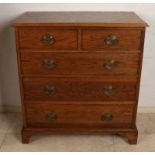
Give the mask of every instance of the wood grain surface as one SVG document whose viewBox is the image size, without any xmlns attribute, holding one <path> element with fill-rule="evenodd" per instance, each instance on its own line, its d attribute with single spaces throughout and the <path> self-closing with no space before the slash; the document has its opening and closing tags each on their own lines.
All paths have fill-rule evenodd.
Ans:
<svg viewBox="0 0 155 155">
<path fill-rule="evenodd" d="M 136 89 L 136 85 L 135 83 L 131 81 L 125 82 L 108 82 L 108 80 L 104 80 L 96 78 L 65 78 L 60 78 L 25 78 L 23 79 L 24 89 L 24 99 L 28 101 L 38 100 L 39 101 L 93 101 L 123 101 L 134 101 L 136 96 L 135 97 Z M 55 92 L 50 95 L 48 95 L 45 91 L 47 85 L 53 87 L 54 85 L 55 89 L 54 91 Z M 113 94 L 111 95 L 107 95 L 105 91 L 106 91 L 105 88 L 109 86 L 113 86 Z"/>
<path fill-rule="evenodd" d="M 132 30 L 128 29 L 124 30 L 104 29 L 106 30 L 98 29 L 95 29 L 91 30 L 82 30 L 82 49 L 87 50 L 94 50 L 92 49 L 99 50 L 139 50 L 140 48 L 140 42 L 141 34 L 141 30 Z M 109 36 L 110 36 L 113 35 L 117 37 L 118 41 L 116 44 L 114 44 L 110 45 L 106 44 L 105 39 Z"/>
<path fill-rule="evenodd" d="M 67 126 L 78 127 L 80 126 L 85 127 L 94 127 L 92 126 L 108 128 L 111 127 L 131 127 L 133 109 L 134 105 L 130 104 L 121 104 L 121 101 L 120 104 L 114 104 L 107 105 L 109 104 L 101 105 L 84 105 L 80 105 L 68 104 L 64 105 L 58 104 L 50 104 L 44 103 L 36 105 L 37 104 L 27 104 L 27 111 L 28 123 L 30 126 L 37 127 L 35 126 L 41 127 L 39 126 L 48 127 L 63 127 Z M 112 120 L 103 120 L 101 119 L 103 115 L 108 113 L 112 115 Z M 50 120 L 47 118 L 47 114 L 49 114 L 52 113 L 56 115 L 58 117 L 54 120 Z"/>
<path fill-rule="evenodd" d="M 43 27 L 37 28 L 39 27 L 33 27 L 29 28 L 20 28 L 19 31 L 19 48 L 28 49 L 56 49 L 60 50 L 71 49 L 77 49 L 77 30 L 67 29 L 61 29 L 61 30 Z M 52 44 L 45 44 L 41 41 L 44 35 L 45 37 L 46 35 L 51 36 L 54 38 L 55 42 Z"/>
<path fill-rule="evenodd" d="M 21 66 L 22 74 L 26 75 L 31 74 L 38 75 L 115 75 L 137 75 L 138 71 L 139 53 L 131 53 L 123 52 L 118 54 L 117 52 L 110 52 L 110 54 L 107 50 L 107 52 L 100 53 L 92 52 L 88 53 L 84 52 L 60 52 L 62 53 L 54 52 L 22 52 L 21 55 Z M 48 68 L 46 68 L 44 60 L 46 60 L 54 62 L 54 67 Z M 110 69 L 109 69 L 105 67 L 109 65 L 109 61 L 113 61 L 116 65 Z"/>
<path fill-rule="evenodd" d="M 18 26 L 61 26 L 59 25 L 66 26 L 90 26 L 119 27 L 144 27 L 148 26 L 146 22 L 145 22 L 133 12 L 101 12 L 103 11 L 97 12 L 71 12 L 72 11 L 68 12 L 67 11 L 65 12 L 27 12 L 23 15 L 15 20 L 13 25 L 17 27 Z"/>
</svg>

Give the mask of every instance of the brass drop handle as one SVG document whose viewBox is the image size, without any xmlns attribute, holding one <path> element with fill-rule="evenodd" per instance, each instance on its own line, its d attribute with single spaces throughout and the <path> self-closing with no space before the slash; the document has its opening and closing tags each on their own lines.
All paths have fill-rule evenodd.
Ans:
<svg viewBox="0 0 155 155">
<path fill-rule="evenodd" d="M 107 45 L 114 45 L 115 44 L 119 42 L 117 41 L 119 41 L 117 36 L 115 35 L 110 35 L 106 37 L 105 40 L 104 40 Z"/>
<path fill-rule="evenodd" d="M 54 37 L 50 35 L 46 34 L 47 35 L 42 36 L 41 41 L 43 44 L 50 45 L 55 43 L 56 41 Z"/>
<path fill-rule="evenodd" d="M 54 60 L 44 59 L 43 62 L 43 67 L 46 69 L 52 69 L 56 67 L 56 62 Z"/>
<path fill-rule="evenodd" d="M 108 85 L 104 87 L 104 94 L 108 96 L 110 96 L 115 94 L 115 89 L 112 85 Z"/>
<path fill-rule="evenodd" d="M 45 94 L 49 95 L 49 96 L 54 94 L 56 89 L 54 85 L 46 85 L 44 88 L 44 90 Z"/>
<path fill-rule="evenodd" d="M 57 119 L 57 115 L 54 113 L 47 113 L 46 115 L 46 119 L 49 121 L 55 121 Z"/>
<path fill-rule="evenodd" d="M 104 64 L 104 68 L 108 70 L 110 70 L 116 67 L 117 66 L 117 62 L 115 60 L 111 59 L 112 60 L 107 60 Z"/>
<path fill-rule="evenodd" d="M 113 119 L 113 115 L 110 113 L 105 113 L 101 116 L 101 120 L 104 121 L 112 121 Z"/>
</svg>

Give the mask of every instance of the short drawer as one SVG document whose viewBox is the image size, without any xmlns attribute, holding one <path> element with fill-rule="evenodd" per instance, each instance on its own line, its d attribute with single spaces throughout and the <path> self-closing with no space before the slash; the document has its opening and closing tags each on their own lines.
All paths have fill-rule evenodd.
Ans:
<svg viewBox="0 0 155 155">
<path fill-rule="evenodd" d="M 83 127 L 104 127 L 108 128 L 109 127 L 123 127 L 128 128 L 126 127 L 131 127 L 133 114 L 134 110 L 134 105 L 130 104 L 110 104 L 96 105 L 92 104 L 88 105 L 72 104 L 54 104 L 46 103 L 34 104 L 28 103 L 30 104 L 26 104 L 27 118 L 27 122 L 29 126 L 33 126 L 52 127 Z"/>
<path fill-rule="evenodd" d="M 125 82 L 121 82 L 121 80 L 118 82 L 109 81 L 102 78 L 87 78 L 89 77 L 82 78 L 68 77 L 70 78 L 64 77 L 53 77 L 49 78 L 24 78 L 23 80 L 24 92 L 24 100 L 27 101 L 131 101 L 135 100 L 136 96 L 136 87 L 135 82 L 129 81 Z"/>
<path fill-rule="evenodd" d="M 33 27 L 29 28 L 20 28 L 19 31 L 18 35 L 19 37 L 19 48 L 22 49 L 49 49 L 62 50 L 69 49 L 67 50 L 77 49 L 77 30 L 73 29 L 54 29 L 47 27 Z"/>
<path fill-rule="evenodd" d="M 138 71 L 139 54 L 137 53 L 125 53 L 109 52 L 111 53 L 105 52 L 106 53 L 101 52 L 97 53 L 98 52 L 89 52 L 91 53 L 83 52 L 84 53 L 80 52 L 79 53 L 75 52 L 67 52 L 63 53 L 53 52 L 21 52 L 21 64 L 22 74 L 51 75 L 117 75 L 115 74 L 122 75 L 136 75 Z"/>
<path fill-rule="evenodd" d="M 94 30 L 83 30 L 82 33 L 82 49 L 87 50 L 113 50 L 111 49 L 118 50 L 138 50 L 140 49 L 141 35 L 141 31 L 139 30 L 123 30 L 107 29 L 101 30 L 98 29 Z"/>
</svg>

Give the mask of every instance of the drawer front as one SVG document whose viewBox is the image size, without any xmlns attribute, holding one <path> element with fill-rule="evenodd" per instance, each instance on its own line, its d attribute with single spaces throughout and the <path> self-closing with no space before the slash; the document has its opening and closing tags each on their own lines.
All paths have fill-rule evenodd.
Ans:
<svg viewBox="0 0 155 155">
<path fill-rule="evenodd" d="M 71 49 L 77 49 L 77 30 L 71 29 L 54 29 L 46 27 L 47 28 L 34 27 L 32 28 L 20 28 L 19 31 L 19 48 L 26 49 L 54 49 L 58 50 Z"/>
<path fill-rule="evenodd" d="M 94 78 L 70 78 L 63 78 L 58 77 L 54 78 L 24 78 L 23 80 L 24 92 L 24 97 L 25 101 L 131 101 L 135 100 L 136 96 L 135 94 L 136 90 L 135 82 L 114 82 L 110 82 L 106 81 L 101 78 L 100 79 Z"/>
<path fill-rule="evenodd" d="M 29 126 L 40 126 L 45 127 L 43 126 L 63 127 L 67 127 L 71 126 L 78 127 L 82 126 L 101 127 L 126 127 L 126 128 L 131 126 L 132 120 L 132 116 L 134 108 L 133 104 L 127 105 L 129 104 L 114 104 L 96 105 L 92 104 L 88 105 L 73 104 L 67 104 L 63 105 L 59 104 L 42 103 L 35 105 L 37 104 L 33 104 L 29 103 L 31 104 L 26 104 L 27 117 L 27 121 Z"/>
<path fill-rule="evenodd" d="M 87 52 L 81 53 L 69 53 L 39 52 L 21 52 L 21 59 L 22 73 L 25 74 L 36 74 L 41 75 L 39 74 L 54 75 L 85 75 L 117 75 L 115 74 L 124 75 L 136 75 L 138 70 L 139 54 L 137 53 L 124 53 L 122 54 L 114 52 L 106 53 L 85 53 Z"/>
<path fill-rule="evenodd" d="M 141 35 L 141 31 L 139 30 L 117 30 L 108 29 L 104 30 L 83 30 L 82 33 L 82 48 L 86 50 L 106 50 L 110 49 L 109 50 L 115 49 L 113 50 L 136 50 L 140 49 Z"/>
</svg>

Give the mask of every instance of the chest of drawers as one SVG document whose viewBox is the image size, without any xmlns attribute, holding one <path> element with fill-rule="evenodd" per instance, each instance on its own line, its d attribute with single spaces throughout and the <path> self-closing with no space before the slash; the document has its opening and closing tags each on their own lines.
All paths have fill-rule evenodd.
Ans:
<svg viewBox="0 0 155 155">
<path fill-rule="evenodd" d="M 14 22 L 16 37 L 16 43 L 20 84 L 23 118 L 22 143 L 28 143 L 31 136 L 37 134 L 89 134 L 116 134 L 127 137 L 130 144 L 136 144 L 138 133 L 136 126 L 136 117 L 139 92 L 140 78 L 142 65 L 143 49 L 145 30 L 147 24 L 135 14 L 131 12 L 27 12 Z"/>
</svg>

